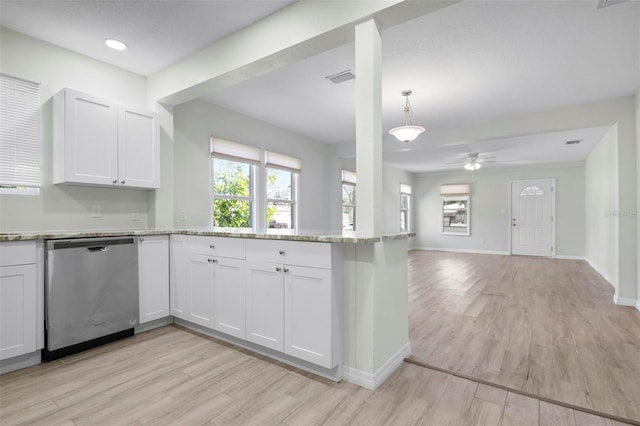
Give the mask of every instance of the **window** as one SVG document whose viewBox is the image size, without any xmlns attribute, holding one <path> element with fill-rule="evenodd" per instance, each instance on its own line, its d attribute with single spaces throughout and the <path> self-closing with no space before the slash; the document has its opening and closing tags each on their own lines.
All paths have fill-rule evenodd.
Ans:
<svg viewBox="0 0 640 426">
<path fill-rule="evenodd" d="M 0 74 L 0 194 L 31 194 L 38 195 L 41 177 L 40 165 L 41 145 L 40 127 L 41 123 L 40 84 L 4 74 Z"/>
<path fill-rule="evenodd" d="M 410 232 L 410 221 L 411 199 L 412 189 L 410 185 L 404 184 L 400 184 L 400 232 Z"/>
<path fill-rule="evenodd" d="M 350 231 L 356 231 L 356 173 L 348 170 L 342 170 L 342 216 L 343 230 Z"/>
<path fill-rule="evenodd" d="M 470 236 L 470 184 L 459 184 L 457 185 L 441 185 L 442 205 L 442 235 L 455 235 Z"/>
<path fill-rule="evenodd" d="M 213 205 L 213 225 L 217 227 L 250 228 L 255 226 L 254 218 L 255 200 L 255 167 L 259 164 L 260 154 L 259 149 L 219 139 L 212 139 L 212 165 L 213 175 L 212 179 Z"/>
<path fill-rule="evenodd" d="M 299 159 L 281 154 L 266 151 L 266 223 L 268 228 L 283 228 L 294 229 L 296 226 L 296 186 L 299 173 L 301 168 L 301 164 Z"/>
</svg>

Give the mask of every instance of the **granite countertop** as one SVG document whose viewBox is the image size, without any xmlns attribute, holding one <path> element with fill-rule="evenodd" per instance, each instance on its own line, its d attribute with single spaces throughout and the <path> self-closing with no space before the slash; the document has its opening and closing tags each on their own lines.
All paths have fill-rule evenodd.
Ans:
<svg viewBox="0 0 640 426">
<path fill-rule="evenodd" d="M 42 240 L 57 239 L 65 239 L 122 236 L 135 236 L 172 234 L 227 237 L 284 240 L 335 243 L 369 243 L 414 237 L 416 233 L 403 233 L 385 234 L 378 237 L 362 236 L 353 231 L 335 232 L 307 230 L 235 228 L 176 228 L 174 229 L 142 229 L 120 230 L 98 230 L 70 231 L 66 230 L 4 233 L 0 232 L 0 241 Z"/>
</svg>

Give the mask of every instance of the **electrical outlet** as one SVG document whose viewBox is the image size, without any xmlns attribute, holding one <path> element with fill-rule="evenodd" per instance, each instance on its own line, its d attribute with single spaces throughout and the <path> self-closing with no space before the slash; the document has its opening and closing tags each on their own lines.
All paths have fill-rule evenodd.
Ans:
<svg viewBox="0 0 640 426">
<path fill-rule="evenodd" d="M 184 221 L 185 221 L 187 217 L 186 215 L 186 211 L 185 209 L 181 209 L 179 213 L 179 220 Z"/>
<path fill-rule="evenodd" d="M 100 218 L 101 216 L 101 206 L 99 205 L 92 205 L 91 208 L 91 217 L 96 218 Z"/>
<path fill-rule="evenodd" d="M 137 209 L 132 209 L 131 212 L 131 221 L 139 221 L 140 219 L 139 214 L 139 210 Z"/>
</svg>

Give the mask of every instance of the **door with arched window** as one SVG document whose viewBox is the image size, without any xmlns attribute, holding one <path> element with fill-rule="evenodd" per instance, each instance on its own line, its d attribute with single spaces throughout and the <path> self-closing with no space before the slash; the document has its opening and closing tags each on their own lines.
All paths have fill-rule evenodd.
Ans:
<svg viewBox="0 0 640 426">
<path fill-rule="evenodd" d="M 553 241 L 554 229 L 553 217 L 554 213 L 554 179 L 537 179 L 535 180 L 517 181 L 511 182 L 511 253 L 515 255 L 544 256 L 553 256 L 554 252 Z"/>
</svg>

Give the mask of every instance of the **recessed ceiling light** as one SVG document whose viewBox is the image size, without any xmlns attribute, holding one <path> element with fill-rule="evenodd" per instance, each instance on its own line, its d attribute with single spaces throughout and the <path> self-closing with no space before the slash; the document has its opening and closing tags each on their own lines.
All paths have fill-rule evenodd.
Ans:
<svg viewBox="0 0 640 426">
<path fill-rule="evenodd" d="M 124 42 L 114 39 L 105 39 L 105 44 L 109 47 L 115 50 L 124 50 L 128 47 L 127 46 Z"/>
<path fill-rule="evenodd" d="M 580 140 L 569 140 L 571 141 L 566 141 L 565 144 L 567 145 L 571 145 L 578 144 L 582 141 Z"/>
</svg>

